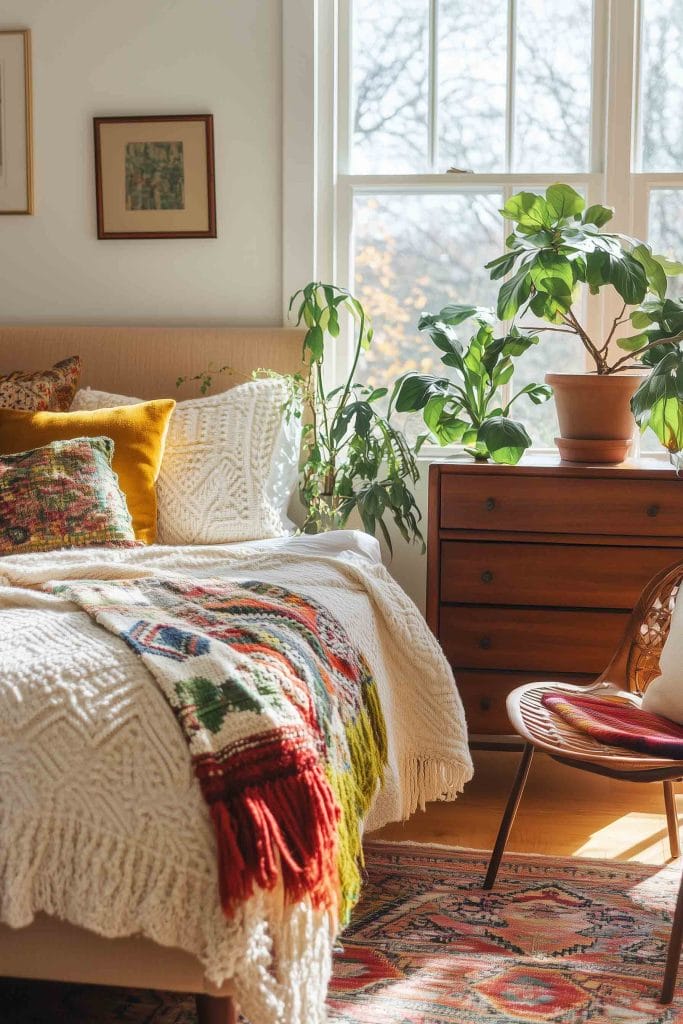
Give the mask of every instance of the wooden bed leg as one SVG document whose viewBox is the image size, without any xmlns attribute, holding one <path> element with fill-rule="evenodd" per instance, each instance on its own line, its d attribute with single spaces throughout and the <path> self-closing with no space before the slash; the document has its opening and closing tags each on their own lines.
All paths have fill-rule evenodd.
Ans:
<svg viewBox="0 0 683 1024">
<path fill-rule="evenodd" d="M 228 997 L 223 998 L 204 995 L 196 995 L 196 1003 L 198 1024 L 237 1024 L 238 1019 L 236 1007 L 232 999 Z"/>
</svg>

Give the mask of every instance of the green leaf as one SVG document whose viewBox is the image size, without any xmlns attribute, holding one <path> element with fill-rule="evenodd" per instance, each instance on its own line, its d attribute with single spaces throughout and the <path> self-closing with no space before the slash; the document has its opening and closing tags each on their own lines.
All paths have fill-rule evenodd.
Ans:
<svg viewBox="0 0 683 1024">
<path fill-rule="evenodd" d="M 539 405 L 550 399 L 553 393 L 550 386 L 543 384 L 529 383 L 518 392 L 513 398 L 510 404 L 526 394 L 534 405 Z"/>
<path fill-rule="evenodd" d="M 531 281 L 526 266 L 520 270 L 508 281 L 501 286 L 498 297 L 497 312 L 499 320 L 512 320 L 531 294 Z"/>
<path fill-rule="evenodd" d="M 660 263 L 652 257 L 650 249 L 645 244 L 640 244 L 632 249 L 632 255 L 642 266 L 645 272 L 647 280 L 650 290 L 656 293 L 662 301 L 665 298 L 667 289 L 667 277 Z"/>
<path fill-rule="evenodd" d="M 596 204 L 587 208 L 582 219 L 584 224 L 591 223 L 595 225 L 599 228 L 612 219 L 614 212 L 613 208 L 609 208 Z"/>
<path fill-rule="evenodd" d="M 500 416 L 485 421 L 479 428 L 477 440 L 485 445 L 493 460 L 498 463 L 513 465 L 517 463 L 527 448 L 533 443 L 522 423 Z"/>
<path fill-rule="evenodd" d="M 626 253 L 622 253 L 617 257 L 608 254 L 603 267 L 603 273 L 607 281 L 613 285 L 626 304 L 633 305 L 642 302 L 647 292 L 648 283 L 644 268 L 638 260 Z"/>
<path fill-rule="evenodd" d="M 439 378 L 414 372 L 409 372 L 397 382 L 397 388 L 395 406 L 397 412 L 407 412 L 418 411 L 426 406 L 430 398 L 447 392 L 450 382 L 444 378 Z"/>
<path fill-rule="evenodd" d="M 653 259 L 659 263 L 667 276 L 677 276 L 683 273 L 683 263 L 670 259 L 663 255 L 653 254 Z"/>
<path fill-rule="evenodd" d="M 492 280 L 504 278 L 514 267 L 516 261 L 520 254 L 517 252 L 506 253 L 485 264 L 485 269 L 490 270 L 490 276 Z"/>
<path fill-rule="evenodd" d="M 464 435 L 465 431 L 471 426 L 468 422 L 459 418 L 453 414 L 446 413 L 445 408 L 450 400 L 444 396 L 439 396 L 431 398 L 423 411 L 423 418 L 426 426 L 442 446 L 460 441 Z"/>
<path fill-rule="evenodd" d="M 537 344 L 540 340 L 538 334 L 521 334 L 515 327 L 503 340 L 502 354 L 505 356 L 511 356 L 516 357 L 521 355 L 531 347 Z"/>
<path fill-rule="evenodd" d="M 551 226 L 552 219 L 546 200 L 535 193 L 521 192 L 509 198 L 505 204 L 501 212 L 506 219 L 516 222 L 523 228 L 534 230 Z"/>
<path fill-rule="evenodd" d="M 585 199 L 569 185 L 557 183 L 548 187 L 546 191 L 546 199 L 549 210 L 556 220 L 564 219 L 580 214 L 585 208 Z"/>
<path fill-rule="evenodd" d="M 637 309 L 632 312 L 630 318 L 632 325 L 636 328 L 641 329 L 649 326 L 657 320 L 658 313 L 661 312 L 661 307 L 658 303 L 658 309 L 655 311 L 648 311 L 646 302 Z"/>
<path fill-rule="evenodd" d="M 304 343 L 304 348 L 310 352 L 312 361 L 315 362 L 322 359 L 324 351 L 324 337 L 323 332 L 320 326 L 316 324 L 310 328 L 305 336 Z"/>
<path fill-rule="evenodd" d="M 515 369 L 512 359 L 506 358 L 499 363 L 493 371 L 491 378 L 492 383 L 496 388 L 504 386 L 513 376 Z"/>
<path fill-rule="evenodd" d="M 654 403 L 649 415 L 648 424 L 664 447 L 671 452 L 679 452 L 683 446 L 683 403 L 677 396 L 659 400 Z"/>
<path fill-rule="evenodd" d="M 538 290 L 553 295 L 555 286 L 561 294 L 566 294 L 568 289 L 570 295 L 574 284 L 574 277 L 571 263 L 566 257 L 549 250 L 541 250 L 528 266 L 528 270 L 534 287 Z M 556 282 L 561 282 L 557 286 Z"/>
<path fill-rule="evenodd" d="M 648 335 L 644 333 L 640 333 L 632 336 L 624 337 L 617 339 L 617 343 L 618 347 L 625 351 L 634 352 L 641 348 L 648 343 L 649 339 Z"/>
</svg>

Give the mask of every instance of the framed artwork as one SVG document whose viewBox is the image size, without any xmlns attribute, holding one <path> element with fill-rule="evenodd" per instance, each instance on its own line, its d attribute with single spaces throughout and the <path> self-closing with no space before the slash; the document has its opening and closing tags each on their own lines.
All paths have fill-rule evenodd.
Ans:
<svg viewBox="0 0 683 1024">
<path fill-rule="evenodd" d="M 97 220 L 98 239 L 167 238 L 216 238 L 216 225 L 213 131 L 213 115 L 158 115 L 160 116 L 104 117 L 94 119 Z"/>
<path fill-rule="evenodd" d="M 32 134 L 31 59 L 29 30 L 0 30 L 0 214 L 31 214 L 33 210 Z"/>
</svg>

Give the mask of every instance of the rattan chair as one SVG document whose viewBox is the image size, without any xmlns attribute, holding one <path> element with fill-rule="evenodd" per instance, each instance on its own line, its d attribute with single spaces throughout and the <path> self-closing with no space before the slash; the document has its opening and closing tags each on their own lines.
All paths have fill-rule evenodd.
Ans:
<svg viewBox="0 0 683 1024">
<path fill-rule="evenodd" d="M 636 753 L 600 742 L 576 730 L 541 703 L 542 696 L 549 691 L 559 691 L 618 695 L 637 704 L 648 685 L 658 674 L 659 658 L 670 627 L 675 600 L 683 579 L 683 562 L 678 562 L 657 574 L 643 591 L 629 621 L 622 644 L 605 671 L 591 688 L 551 682 L 535 682 L 520 687 L 511 692 L 507 700 L 507 711 L 514 729 L 525 741 L 525 747 L 502 820 L 485 879 L 484 889 L 492 889 L 528 775 L 534 751 L 538 748 L 563 764 L 616 779 L 638 782 L 662 782 L 672 858 L 680 856 L 679 834 L 673 782 L 683 776 L 683 760 L 671 760 Z M 671 931 L 660 1001 L 669 1004 L 673 998 L 683 938 L 683 881 L 682 877 Z"/>
</svg>

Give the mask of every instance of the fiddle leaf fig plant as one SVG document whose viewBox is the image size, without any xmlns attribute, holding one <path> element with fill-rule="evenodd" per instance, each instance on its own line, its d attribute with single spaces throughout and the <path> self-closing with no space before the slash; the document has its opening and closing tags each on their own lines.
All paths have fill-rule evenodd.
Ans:
<svg viewBox="0 0 683 1024">
<path fill-rule="evenodd" d="M 373 332 L 370 320 L 360 302 L 349 291 L 332 285 L 312 281 L 290 299 L 290 311 L 296 306 L 296 323 L 307 326 L 303 347 L 303 359 L 307 369 L 301 380 L 304 405 L 300 495 L 305 511 L 304 532 L 315 533 L 331 527 L 343 528 L 354 510 L 358 512 L 365 531 L 373 535 L 380 531 L 391 553 L 392 543 L 387 523 L 392 520 L 403 539 L 425 545 L 419 526 L 421 516 L 412 488 L 420 477 L 415 456 L 402 432 L 392 424 L 382 410 L 382 401 L 387 395 L 387 388 L 374 388 L 356 381 L 355 377 L 363 354 L 372 344 Z M 343 312 L 354 321 L 354 343 L 350 372 L 342 386 L 327 390 L 324 372 L 325 357 L 331 344 L 340 336 Z"/>
<path fill-rule="evenodd" d="M 652 368 L 650 375 L 641 384 L 631 400 L 631 406 L 635 419 L 643 431 L 649 427 L 672 456 L 677 456 L 683 449 L 683 352 L 681 345 L 683 338 L 683 301 L 657 297 L 644 303 L 631 316 L 632 325 L 642 332 L 637 337 L 647 344 L 640 358 L 642 364 Z"/>
<path fill-rule="evenodd" d="M 419 330 L 428 332 L 432 342 L 441 353 L 441 360 L 450 372 L 441 376 L 410 372 L 401 377 L 395 385 L 391 403 L 397 412 L 421 412 L 429 434 L 420 437 L 418 444 L 430 436 L 443 445 L 459 442 L 478 460 L 492 459 L 499 463 L 516 464 L 532 442 L 523 424 L 510 417 L 511 406 L 524 396 L 536 405 L 546 401 L 551 396 L 551 389 L 545 385 L 529 383 L 503 402 L 500 389 L 511 381 L 514 373 L 514 359 L 539 341 L 536 333 L 522 333 L 515 327 L 501 336 L 494 335 L 495 317 L 489 309 L 465 305 L 448 305 L 436 314 L 423 313 L 418 325 Z M 468 342 L 462 343 L 454 329 L 471 318 L 476 327 Z"/>
<path fill-rule="evenodd" d="M 618 328 L 632 319 L 629 308 L 636 307 L 640 310 L 648 295 L 663 301 L 666 295 L 668 277 L 683 273 L 683 264 L 655 254 L 647 243 L 622 234 L 603 230 L 613 216 L 613 210 L 601 205 L 586 206 L 584 198 L 569 185 L 558 183 L 548 187 L 544 196 L 523 191 L 509 198 L 500 213 L 515 225 L 506 242 L 507 252 L 486 264 L 493 280 L 505 279 L 499 290 L 497 313 L 500 320 L 511 321 L 528 312 L 550 324 L 544 330 L 574 334 L 587 351 L 599 375 L 613 374 L 625 369 L 648 350 L 650 342 L 645 334 L 639 333 L 616 343 L 628 353 L 615 355 L 613 344 Z M 622 301 L 622 307 L 603 337 L 594 337 L 580 321 L 576 307 L 582 284 L 594 295 L 607 287 L 613 288 Z"/>
</svg>

